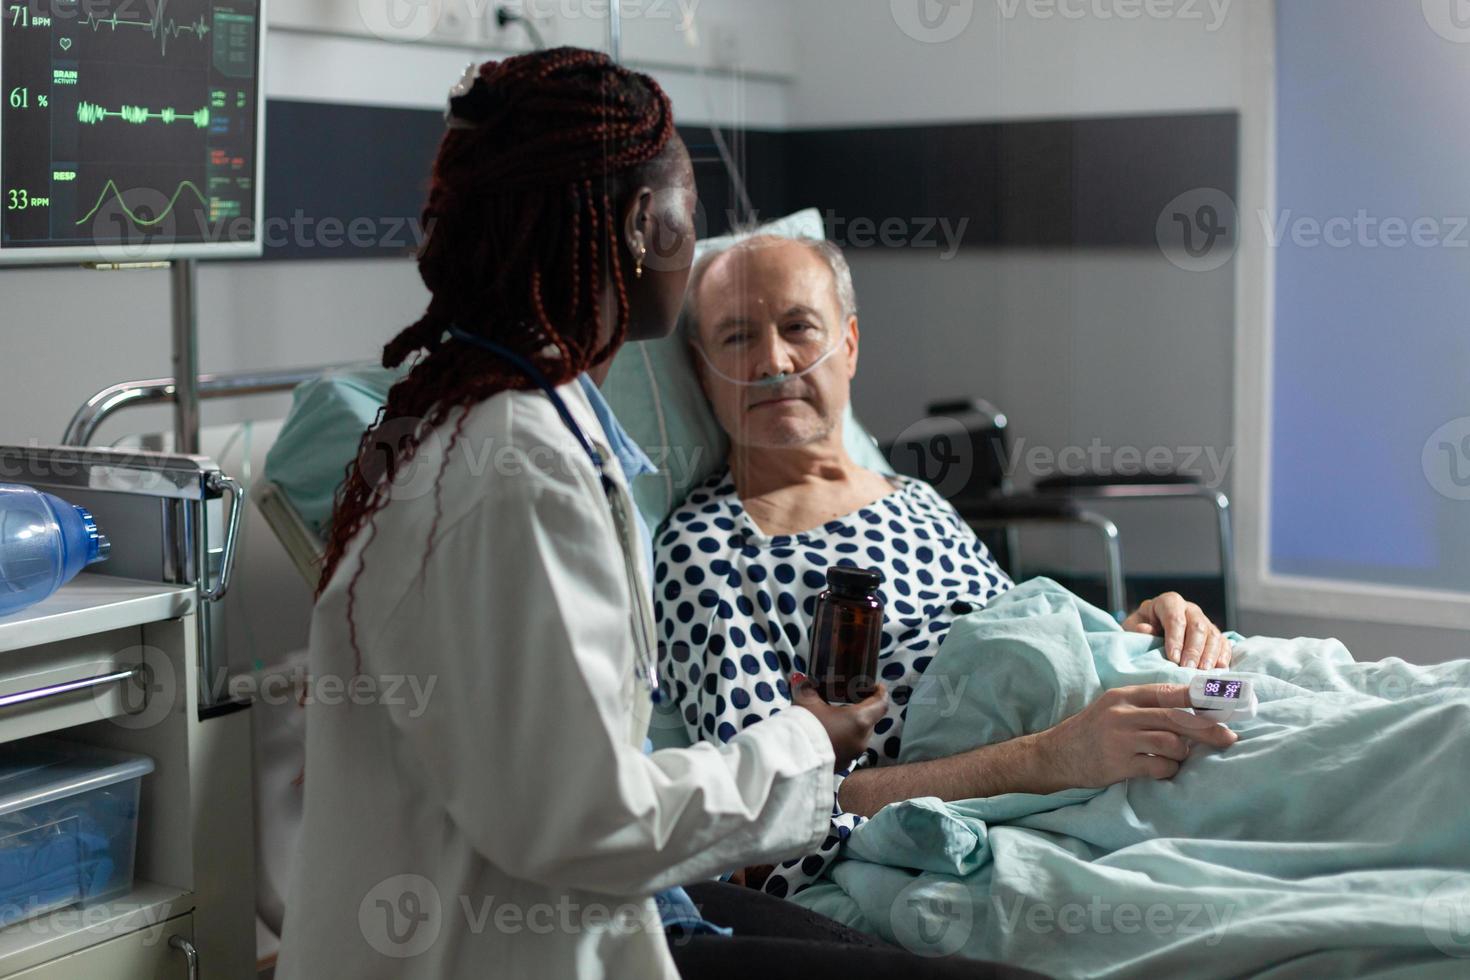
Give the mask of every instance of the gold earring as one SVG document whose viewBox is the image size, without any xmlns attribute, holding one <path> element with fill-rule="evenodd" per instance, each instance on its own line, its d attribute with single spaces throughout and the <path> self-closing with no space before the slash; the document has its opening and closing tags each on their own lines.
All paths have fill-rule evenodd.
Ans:
<svg viewBox="0 0 1470 980">
<path fill-rule="evenodd" d="M 646 245 L 639 243 L 636 261 L 636 278 L 641 279 L 643 276 L 645 258 L 647 251 Z"/>
</svg>

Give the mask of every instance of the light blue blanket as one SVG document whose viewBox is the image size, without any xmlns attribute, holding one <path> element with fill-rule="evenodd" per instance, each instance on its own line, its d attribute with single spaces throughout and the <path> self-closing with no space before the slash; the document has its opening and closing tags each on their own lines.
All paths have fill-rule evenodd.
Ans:
<svg viewBox="0 0 1470 980">
<path fill-rule="evenodd" d="M 1209 977 L 1470 976 L 1470 929 L 1470 661 L 1419 668 L 1394 659 L 1358 664 L 1336 640 L 1237 639 L 1236 672 L 1253 678 L 1262 703 L 1256 719 L 1232 724 L 1241 740 L 1223 752 L 1197 746 L 1176 777 L 1044 796 L 1011 795 L 952 803 L 923 798 L 887 807 L 853 833 L 831 876 L 796 897 L 799 903 L 927 955 L 957 954 L 1018 964 L 1055 976 Z M 901 763 L 937 758 L 1050 727 L 1113 687 L 1188 680 L 1194 673 L 1165 662 L 1151 638 L 1122 632 L 1111 618 L 1048 580 L 1038 578 L 956 624 L 909 702 Z"/>
</svg>

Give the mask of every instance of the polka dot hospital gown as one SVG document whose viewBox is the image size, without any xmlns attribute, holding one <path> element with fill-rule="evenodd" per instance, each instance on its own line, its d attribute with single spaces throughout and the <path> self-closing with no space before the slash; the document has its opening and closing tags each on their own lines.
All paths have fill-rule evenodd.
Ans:
<svg viewBox="0 0 1470 980">
<path fill-rule="evenodd" d="M 655 614 L 659 622 L 661 680 L 672 691 L 691 739 L 722 742 L 790 705 L 790 673 L 811 671 L 806 657 L 816 598 L 826 587 L 826 568 L 833 563 L 880 569 L 885 579 L 879 594 L 886 608 L 880 649 L 880 674 L 890 693 L 890 706 L 856 765 L 887 765 L 897 760 L 909 696 L 955 618 L 982 607 L 1012 584 L 955 510 L 925 482 L 901 477 L 893 494 L 806 533 L 773 537 L 763 534 L 743 509 L 727 469 L 694 491 L 662 528 L 655 545 Z M 843 812 L 834 800 L 831 832 L 816 853 L 780 864 L 765 882 L 765 891 L 782 897 L 796 893 L 821 876 L 861 817 Z"/>
</svg>

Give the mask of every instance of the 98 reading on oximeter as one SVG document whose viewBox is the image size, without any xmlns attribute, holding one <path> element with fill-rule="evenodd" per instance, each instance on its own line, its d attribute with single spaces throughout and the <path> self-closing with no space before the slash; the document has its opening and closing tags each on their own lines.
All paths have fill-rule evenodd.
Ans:
<svg viewBox="0 0 1470 980">
<path fill-rule="evenodd" d="M 1203 694 L 1208 697 L 1215 697 L 1227 699 L 1239 699 L 1242 687 L 1241 682 L 1236 680 L 1226 681 L 1215 679 L 1205 681 L 1203 688 Z"/>
</svg>

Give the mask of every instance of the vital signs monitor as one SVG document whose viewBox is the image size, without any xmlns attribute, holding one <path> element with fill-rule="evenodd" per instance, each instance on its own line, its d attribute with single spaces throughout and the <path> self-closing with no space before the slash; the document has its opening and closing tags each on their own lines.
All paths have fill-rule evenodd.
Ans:
<svg viewBox="0 0 1470 980">
<path fill-rule="evenodd" d="M 242 257 L 260 254 L 263 150 L 262 55 L 263 0 L 0 0 L 0 247 L 0 262 L 119 263 L 206 257 Z"/>
</svg>

